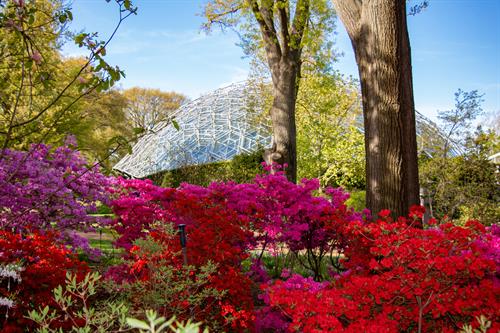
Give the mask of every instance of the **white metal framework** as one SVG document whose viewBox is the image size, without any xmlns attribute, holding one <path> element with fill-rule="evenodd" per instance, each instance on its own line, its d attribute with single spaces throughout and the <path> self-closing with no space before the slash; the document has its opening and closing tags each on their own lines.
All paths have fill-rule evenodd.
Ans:
<svg viewBox="0 0 500 333">
<path fill-rule="evenodd" d="M 182 166 L 204 164 L 212 162 L 228 160 L 238 154 L 254 152 L 261 147 L 265 148 L 271 145 L 271 137 L 269 128 L 263 124 L 258 124 L 255 120 L 255 114 L 248 105 L 253 93 L 247 88 L 245 83 L 237 83 L 224 88 L 218 89 L 182 106 L 172 115 L 179 126 L 178 131 L 172 122 L 164 122 L 157 125 L 133 146 L 132 153 L 126 156 L 115 165 L 114 169 L 136 178 L 142 178 L 163 171 L 176 169 Z"/>
</svg>

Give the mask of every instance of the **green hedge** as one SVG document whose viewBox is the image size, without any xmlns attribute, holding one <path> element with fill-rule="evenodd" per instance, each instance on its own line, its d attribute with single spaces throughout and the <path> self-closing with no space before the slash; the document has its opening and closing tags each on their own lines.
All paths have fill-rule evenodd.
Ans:
<svg viewBox="0 0 500 333">
<path fill-rule="evenodd" d="M 221 162 L 217 162 L 201 165 L 187 166 L 174 170 L 162 172 L 148 177 L 157 185 L 164 187 L 178 187 L 181 183 L 186 182 L 198 185 L 206 186 L 212 182 L 219 181 L 233 181 L 239 183 L 243 183 L 250 182 L 254 179 L 256 175 L 262 173 L 261 163 L 263 162 L 263 150 L 259 150 L 253 153 L 237 155 L 232 160 Z"/>
</svg>

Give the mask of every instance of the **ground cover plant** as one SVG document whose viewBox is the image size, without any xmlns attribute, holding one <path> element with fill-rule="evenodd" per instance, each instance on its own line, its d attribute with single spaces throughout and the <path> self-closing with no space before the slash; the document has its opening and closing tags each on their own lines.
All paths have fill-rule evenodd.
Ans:
<svg viewBox="0 0 500 333">
<path fill-rule="evenodd" d="M 181 329 L 181 322 L 198 322 L 194 329 L 208 329 L 213 332 L 435 332 L 450 332 L 487 326 L 493 331 L 499 330 L 500 228 L 496 224 L 486 227 L 478 221 L 470 221 L 463 226 L 434 220 L 428 225 L 422 225 L 423 207 L 414 206 L 407 217 L 393 218 L 390 211 L 385 210 L 372 217 L 369 211 L 357 212 L 345 205 L 349 195 L 341 189 L 320 189 L 318 180 L 305 180 L 298 184 L 290 183 L 278 166 L 266 166 L 262 174 L 249 183 L 219 182 L 204 187 L 185 183 L 177 188 L 162 188 L 147 180 L 129 180 L 103 177 L 97 170 L 86 171 L 83 159 L 69 147 L 53 149 L 45 145 L 21 180 L 4 172 L 5 188 L 17 188 L 23 196 L 12 198 L 40 209 L 31 211 L 26 220 L 12 228 L 4 227 L 0 235 L 0 320 L 2 332 L 91 330 L 106 322 L 106 330 L 116 332 L 142 328 L 154 315 L 163 319 L 172 330 Z M 113 222 L 104 224 L 115 237 L 114 246 L 118 248 L 112 261 L 105 258 L 82 261 L 78 258 L 80 246 L 60 235 L 90 226 L 86 218 L 77 223 L 70 210 L 58 209 L 50 214 L 39 213 L 54 207 L 40 207 L 32 201 L 49 199 L 60 186 L 60 204 L 77 205 L 82 215 L 94 211 L 96 203 L 109 203 L 114 215 Z M 12 205 L 0 213 L 1 221 L 8 222 L 23 214 L 26 205 Z M 62 177 L 66 182 L 44 184 L 39 174 L 47 170 Z M 187 244 L 185 258 L 177 231 L 180 225 L 185 225 Z M 6 156 L 16 156 L 23 159 L 22 153 L 7 151 Z M 5 163 L 2 170 L 11 170 L 16 163 Z M 78 172 L 91 173 L 96 177 L 78 177 Z M 94 188 L 94 195 L 79 195 Z M 79 181 L 76 189 L 73 180 Z"/>
</svg>

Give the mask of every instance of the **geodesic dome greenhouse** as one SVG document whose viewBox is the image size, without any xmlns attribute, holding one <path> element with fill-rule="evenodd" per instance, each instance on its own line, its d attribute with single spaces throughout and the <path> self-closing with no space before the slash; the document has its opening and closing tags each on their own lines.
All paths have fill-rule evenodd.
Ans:
<svg viewBox="0 0 500 333">
<path fill-rule="evenodd" d="M 142 178 L 165 171 L 174 170 L 184 166 L 197 165 L 228 160 L 232 159 L 235 155 L 254 152 L 259 149 L 270 147 L 272 142 L 271 129 L 261 121 L 256 120 L 261 110 L 254 106 L 261 104 L 255 102 L 259 98 L 257 90 L 250 88 L 247 82 L 242 82 L 215 90 L 181 106 L 172 116 L 178 125 L 177 129 L 173 122 L 164 122 L 160 123 L 138 140 L 132 149 L 132 153 L 125 156 L 114 166 L 115 170 L 134 178 Z M 431 154 L 437 146 L 442 145 L 444 136 L 438 126 L 420 113 L 416 112 L 417 141 L 419 150 Z M 361 114 L 357 120 L 359 130 L 363 131 L 363 120 Z M 452 145 L 452 153 L 457 154 L 460 148 Z"/>
<path fill-rule="evenodd" d="M 216 90 L 186 104 L 180 107 L 172 116 L 178 125 L 178 130 L 172 122 L 159 123 L 133 146 L 131 154 L 127 155 L 115 165 L 114 169 L 135 178 L 141 178 L 164 171 L 172 170 L 189 165 L 196 165 L 228 160 L 239 154 L 253 152 L 260 148 L 270 147 L 271 141 L 270 129 L 265 125 L 255 121 L 256 114 L 249 105 L 255 93 L 243 83 L 238 83 Z"/>
</svg>

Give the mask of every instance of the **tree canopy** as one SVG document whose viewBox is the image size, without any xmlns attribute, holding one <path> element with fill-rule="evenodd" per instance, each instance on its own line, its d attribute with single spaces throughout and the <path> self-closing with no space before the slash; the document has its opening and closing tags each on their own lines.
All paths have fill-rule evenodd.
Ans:
<svg viewBox="0 0 500 333">
<path fill-rule="evenodd" d="M 355 83 L 334 75 L 317 75 L 303 78 L 297 102 L 297 120 L 298 134 L 297 138 L 298 150 L 298 178 L 318 178 L 323 186 L 341 186 L 351 189 L 356 188 L 365 189 L 364 148 L 362 125 L 358 120 L 362 113 L 360 97 Z"/>
<path fill-rule="evenodd" d="M 144 132 L 153 129 L 154 126 L 161 122 L 172 120 L 172 113 L 178 109 L 183 104 L 188 101 L 188 98 L 184 95 L 173 92 L 164 92 L 158 89 L 152 89 L 135 87 L 125 90 L 123 93 L 127 101 L 126 112 L 127 119 L 132 128 L 140 130 Z"/>
<path fill-rule="evenodd" d="M 115 34 L 113 32 L 106 40 L 101 40 L 97 33 L 74 33 L 68 30 L 68 24 L 73 18 L 70 7 L 60 0 L 20 1 L 10 0 L 0 3 L 0 75 L 3 79 L 0 83 L 0 146 L 4 148 L 11 147 L 27 149 L 29 143 L 54 142 L 62 143 L 62 137 L 66 135 L 70 123 L 75 125 L 75 120 L 82 116 L 79 112 L 84 99 L 93 94 L 107 90 L 125 74 L 121 69 L 106 62 L 105 58 L 107 46 Z M 88 56 L 81 59 L 64 59 L 59 52 L 62 45 L 71 41 L 88 51 Z M 115 31 L 127 17 L 136 12 L 130 1 L 115 0 L 119 10 Z"/>
</svg>

